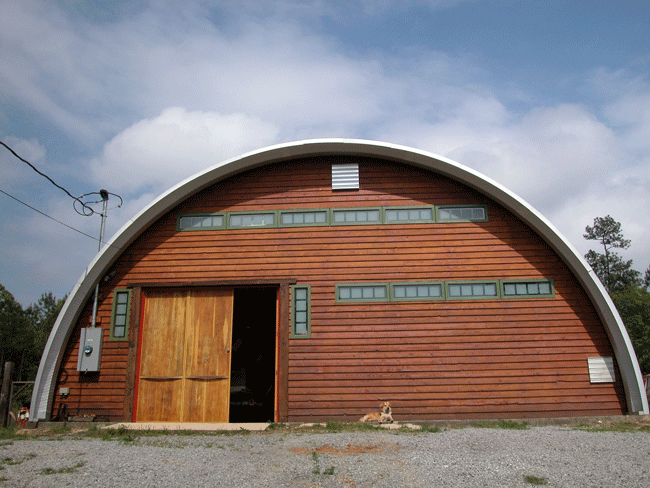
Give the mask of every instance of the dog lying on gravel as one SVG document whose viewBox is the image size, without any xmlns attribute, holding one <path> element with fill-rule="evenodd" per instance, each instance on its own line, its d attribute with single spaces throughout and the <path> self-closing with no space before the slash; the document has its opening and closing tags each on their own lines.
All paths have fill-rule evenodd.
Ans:
<svg viewBox="0 0 650 488">
<path fill-rule="evenodd" d="M 392 412 L 390 401 L 386 401 L 380 404 L 380 412 L 370 413 L 365 415 L 358 421 L 363 422 L 371 422 L 375 421 L 381 423 L 393 423 Z"/>
</svg>

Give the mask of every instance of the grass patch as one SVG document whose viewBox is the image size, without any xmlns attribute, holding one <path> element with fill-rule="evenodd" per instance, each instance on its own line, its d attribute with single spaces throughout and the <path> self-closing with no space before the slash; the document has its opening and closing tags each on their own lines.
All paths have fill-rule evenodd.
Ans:
<svg viewBox="0 0 650 488">
<path fill-rule="evenodd" d="M 419 431 L 413 431 L 411 432 L 418 433 L 438 433 L 442 431 L 442 430 L 439 426 L 427 424 L 423 424 L 425 425 L 421 425 L 421 430 Z"/>
<path fill-rule="evenodd" d="M 21 435 L 17 434 L 16 431 L 17 429 L 15 425 L 11 425 L 11 426 L 4 428 L 0 428 L 0 440 L 9 440 L 21 437 Z"/>
<path fill-rule="evenodd" d="M 575 427 L 575 429 L 587 432 L 610 432 L 633 433 L 639 432 L 650 433 L 650 425 L 635 422 L 621 421 L 621 422 L 589 424 L 582 424 Z"/>
<path fill-rule="evenodd" d="M 314 466 L 312 470 L 312 474 L 317 475 L 322 475 L 330 476 L 334 475 L 335 467 L 331 466 L 326 469 L 321 473 L 320 460 L 319 454 L 317 452 L 313 451 L 311 454 L 312 461 L 314 462 Z"/>
<path fill-rule="evenodd" d="M 484 428 L 500 429 L 513 430 L 528 430 L 528 422 L 519 422 L 512 420 L 487 420 L 483 421 L 481 420 L 479 421 L 474 421 L 469 424 L 473 427 Z"/>
<path fill-rule="evenodd" d="M 529 484 L 536 485 L 544 485 L 548 484 L 548 479 L 539 477 L 532 475 L 528 475 L 524 476 L 524 481 Z"/>
<path fill-rule="evenodd" d="M 65 474 L 69 474 L 73 473 L 75 469 L 85 466 L 83 462 L 81 462 L 74 465 L 76 466 L 56 469 L 50 468 L 44 468 L 41 472 L 42 475 Z"/>
</svg>

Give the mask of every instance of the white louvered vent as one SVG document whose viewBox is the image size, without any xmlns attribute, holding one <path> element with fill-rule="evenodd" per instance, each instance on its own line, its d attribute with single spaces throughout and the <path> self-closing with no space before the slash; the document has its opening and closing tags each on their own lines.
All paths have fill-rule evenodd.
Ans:
<svg viewBox="0 0 650 488">
<path fill-rule="evenodd" d="M 332 164 L 332 190 L 344 190 L 359 189 L 359 166 L 357 162 L 352 164 Z"/>
<path fill-rule="evenodd" d="M 613 359 L 612 357 L 588 357 L 588 364 L 590 379 L 590 383 L 611 383 L 615 382 L 615 375 Z"/>
</svg>

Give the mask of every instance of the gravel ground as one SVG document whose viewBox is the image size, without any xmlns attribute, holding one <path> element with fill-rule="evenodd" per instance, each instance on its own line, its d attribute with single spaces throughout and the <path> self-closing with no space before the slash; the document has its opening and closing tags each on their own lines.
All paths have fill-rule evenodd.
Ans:
<svg viewBox="0 0 650 488">
<path fill-rule="evenodd" d="M 285 430 L 261 433 L 213 434 L 169 434 L 145 435 L 129 432 L 109 440 L 83 434 L 31 435 L 0 441 L 0 486 L 23 487 L 242 487 L 279 486 L 301 487 L 531 487 L 536 482 L 551 487 L 650 487 L 650 433 L 647 429 L 641 432 L 583 431 L 568 427 L 544 426 L 518 430 L 470 427 L 433 432 L 373 431 L 337 433 Z"/>
</svg>

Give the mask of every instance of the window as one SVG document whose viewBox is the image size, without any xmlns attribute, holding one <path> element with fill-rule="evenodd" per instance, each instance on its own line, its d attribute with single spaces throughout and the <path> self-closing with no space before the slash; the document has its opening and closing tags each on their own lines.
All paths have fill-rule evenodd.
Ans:
<svg viewBox="0 0 650 488">
<path fill-rule="evenodd" d="M 333 210 L 333 225 L 350 224 L 377 224 L 381 223 L 380 215 L 381 213 L 379 208 L 371 208 L 367 209 L 357 209 Z"/>
<path fill-rule="evenodd" d="M 284 226 L 319 225 L 328 225 L 328 212 L 325 210 L 315 210 L 313 211 L 285 211 L 281 212 L 280 224 Z"/>
<path fill-rule="evenodd" d="M 503 294 L 504 298 L 509 297 L 548 297 L 554 295 L 552 281 L 548 280 L 532 280 L 528 281 L 505 281 L 503 284 Z"/>
<path fill-rule="evenodd" d="M 393 284 L 392 287 L 393 292 L 392 296 L 394 300 L 416 300 L 439 299 L 443 299 L 443 288 L 441 283 L 408 283 L 406 284 Z"/>
<path fill-rule="evenodd" d="M 219 229 L 224 227 L 225 220 L 224 215 L 195 215 L 193 216 L 180 216 L 178 226 L 179 230 L 194 230 Z"/>
<path fill-rule="evenodd" d="M 310 285 L 294 285 L 292 288 L 292 323 L 291 336 L 297 338 L 309 338 L 311 334 L 310 305 Z"/>
<path fill-rule="evenodd" d="M 479 222 L 488 220 L 486 205 L 444 205 L 438 206 L 369 207 L 357 208 L 334 208 L 273 210 L 245 212 L 229 212 L 209 214 L 188 214 L 179 216 L 177 228 L 181 231 L 239 229 L 247 228 L 270 227 L 326 226 L 333 225 L 371 225 L 425 223 L 432 224 L 436 223 Z"/>
<path fill-rule="evenodd" d="M 498 297 L 497 290 L 497 282 L 468 282 L 464 283 L 448 283 L 448 299 L 474 298 L 478 299 L 485 298 L 494 298 Z"/>
<path fill-rule="evenodd" d="M 275 225 L 275 212 L 270 212 L 268 213 L 234 213 L 229 215 L 229 227 L 267 227 Z"/>
<path fill-rule="evenodd" d="M 336 301 L 343 301 L 356 302 L 361 301 L 388 301 L 388 284 L 381 284 L 377 285 L 371 284 L 346 284 L 344 285 L 336 285 Z"/>
<path fill-rule="evenodd" d="M 438 208 L 438 222 L 459 221 L 471 222 L 478 221 L 487 221 L 487 210 L 485 206 L 443 206 Z"/>
<path fill-rule="evenodd" d="M 130 310 L 130 306 L 131 290 L 115 290 L 113 297 L 113 304 L 110 334 L 110 340 L 128 340 L 128 330 Z"/>
<path fill-rule="evenodd" d="M 336 302 L 409 301 L 442 300 L 489 299 L 513 298 L 520 299 L 527 299 L 539 297 L 554 297 L 553 280 L 549 279 L 509 280 L 495 280 L 485 281 L 450 281 L 428 282 L 412 282 L 335 284 Z"/>
<path fill-rule="evenodd" d="M 425 207 L 423 208 L 387 208 L 385 211 L 385 223 L 397 223 L 420 222 L 433 222 L 433 207 Z"/>
</svg>

